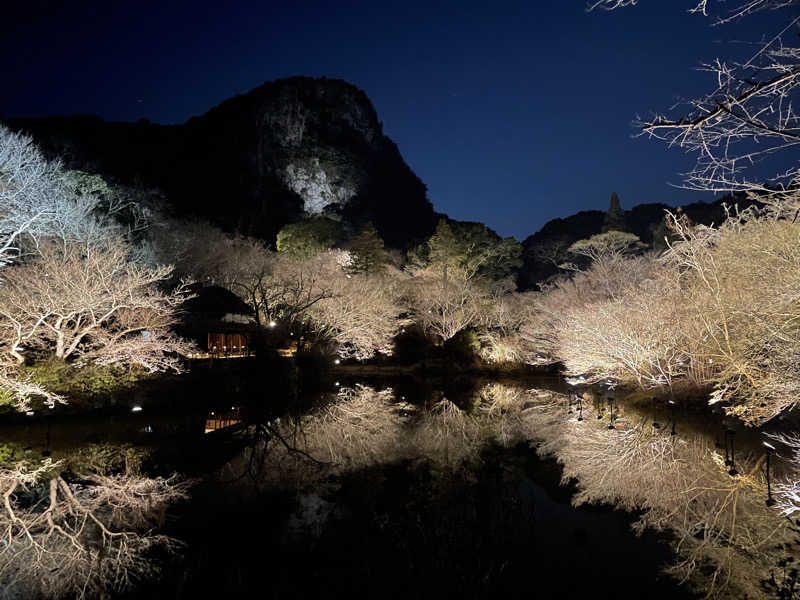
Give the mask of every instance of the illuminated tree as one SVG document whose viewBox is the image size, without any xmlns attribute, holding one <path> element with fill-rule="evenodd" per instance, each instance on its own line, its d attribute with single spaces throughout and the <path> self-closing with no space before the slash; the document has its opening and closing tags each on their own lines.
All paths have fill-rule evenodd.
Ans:
<svg viewBox="0 0 800 600">
<path fill-rule="evenodd" d="M 50 236 L 60 234 L 67 236 L 84 227 L 84 223 L 91 222 L 91 214 L 95 207 L 95 201 L 90 197 L 73 195 L 64 184 L 63 174 L 58 164 L 46 160 L 29 137 L 15 133 L 0 125 L 0 264 L 6 263 L 21 253 L 23 243 L 31 238 L 35 240 L 42 235 Z"/>
<path fill-rule="evenodd" d="M 483 318 L 478 334 L 481 345 L 480 354 L 483 359 L 491 363 L 506 363 L 529 364 L 534 363 L 537 346 L 530 343 L 520 332 L 531 321 L 533 306 L 530 294 L 518 294 L 502 288 L 495 288 L 494 298 Z"/>
<path fill-rule="evenodd" d="M 131 188 L 110 187 L 100 177 L 78 172 L 64 172 L 58 162 L 46 160 L 30 137 L 12 132 L 0 124 L 0 266 L 35 246 L 40 238 L 58 239 L 65 243 L 77 242 L 91 244 L 129 236 L 134 231 L 141 231 L 146 225 L 146 211 L 142 206 L 143 196 L 155 194 Z"/>
<path fill-rule="evenodd" d="M 21 364 L 24 360 L 23 351 L 38 351 L 65 360 L 77 357 L 106 364 L 135 364 L 153 371 L 168 369 L 181 370 L 174 353 L 185 353 L 190 347 L 169 332 L 185 296 L 182 286 L 167 294 L 157 287 L 167 279 L 171 271 L 170 266 L 152 269 L 130 262 L 130 248 L 122 242 L 110 242 L 103 245 L 64 244 L 41 241 L 37 255 L 24 263 L 3 269 L 4 284 L 0 290 L 0 349 Z"/>
<path fill-rule="evenodd" d="M 698 327 L 697 338 L 703 344 L 695 344 L 693 363 L 705 363 L 708 372 L 705 380 L 714 385 L 712 402 L 728 402 L 727 411 L 752 424 L 760 424 L 796 406 L 795 388 L 800 384 L 800 373 L 796 358 L 800 342 L 800 332 L 796 325 L 800 315 L 796 292 L 800 279 L 800 224 L 769 218 L 753 218 L 752 214 L 729 218 L 720 228 L 692 226 L 683 218 L 671 217 L 671 226 L 679 238 L 664 257 L 673 270 L 682 292 L 681 303 L 689 308 Z"/>
<path fill-rule="evenodd" d="M 31 380 L 21 377 L 17 368 L 27 350 L 57 355 L 63 359 L 79 356 L 100 362 L 138 364 L 152 370 L 177 367 L 176 359 L 164 353 L 185 350 L 187 345 L 167 331 L 181 294 L 163 294 L 156 289 L 170 269 L 142 266 L 143 253 L 131 243 L 147 225 L 146 210 L 140 204 L 145 195 L 139 190 L 109 186 L 98 176 L 62 170 L 59 163 L 46 160 L 30 139 L 0 126 L 0 262 L 3 284 L 0 291 L 0 390 L 21 409 L 38 397 L 50 404 L 64 400 Z M 132 293 L 130 301 L 121 299 L 119 294 Z"/>
<path fill-rule="evenodd" d="M 795 157 L 800 139 L 800 117 L 795 109 L 800 88 L 800 49 L 792 40 L 796 33 L 794 14 L 787 11 L 786 27 L 781 31 L 768 33 L 763 37 L 768 41 L 743 64 L 731 64 L 720 58 L 701 65 L 713 81 L 714 89 L 704 96 L 689 101 L 687 110 L 679 115 L 659 114 L 640 123 L 642 134 L 661 140 L 696 156 L 696 165 L 686 176 L 684 186 L 690 189 L 717 192 L 748 192 L 773 205 L 779 213 L 794 215 L 800 207 L 800 171 Z M 721 24 L 745 17 L 759 11 L 798 7 L 798 0 L 742 0 L 732 3 L 709 0 L 699 0 L 691 12 L 709 16 L 718 5 L 724 11 L 714 17 Z M 593 0 L 589 8 L 613 9 L 636 4 L 636 0 Z M 765 181 L 752 171 L 756 164 L 760 172 L 765 161 L 776 163 L 771 179 Z M 791 166 L 785 168 L 786 158 Z"/>
<path fill-rule="evenodd" d="M 156 234 L 154 245 L 161 260 L 173 257 L 179 274 L 226 288 L 236 294 L 253 309 L 256 321 L 260 326 L 267 326 L 272 322 L 279 322 L 288 327 L 301 323 L 307 310 L 318 302 L 333 295 L 329 283 L 332 276 L 341 272 L 340 262 L 348 263 L 342 251 L 327 251 L 305 258 L 269 250 L 262 241 L 252 238 L 230 235 L 207 223 L 173 223 Z"/>
<path fill-rule="evenodd" d="M 398 286 L 403 274 L 390 270 L 381 276 L 347 275 L 343 272 L 332 272 L 328 281 L 330 296 L 315 304 L 308 311 L 313 327 L 319 335 L 335 340 L 338 345 L 338 353 L 342 358 L 369 359 L 377 353 L 388 355 L 392 354 L 394 338 L 407 321 L 400 318 L 406 309 L 398 300 L 399 293 Z"/>
<path fill-rule="evenodd" d="M 611 230 L 600 234 L 597 234 L 587 239 L 577 241 L 570 246 L 568 251 L 573 254 L 587 258 L 593 263 L 599 263 L 618 260 L 622 258 L 642 251 L 646 246 L 633 234 L 615 230 Z"/>
<path fill-rule="evenodd" d="M 464 329 L 477 325 L 490 304 L 492 296 L 488 287 L 463 277 L 452 277 L 444 284 L 438 273 L 433 276 L 429 272 L 417 274 L 409 285 L 409 300 L 415 314 L 415 320 L 428 332 L 441 342 L 447 341 Z"/>
<path fill-rule="evenodd" d="M 514 238 L 502 239 L 480 223 L 452 223 L 442 220 L 433 236 L 424 244 L 410 253 L 407 269 L 412 276 L 407 286 L 407 299 L 418 323 L 428 332 L 441 342 L 446 342 L 465 329 L 492 326 L 491 317 L 502 314 L 494 310 L 499 298 L 510 291 L 504 280 L 520 264 L 521 248 Z"/>
</svg>

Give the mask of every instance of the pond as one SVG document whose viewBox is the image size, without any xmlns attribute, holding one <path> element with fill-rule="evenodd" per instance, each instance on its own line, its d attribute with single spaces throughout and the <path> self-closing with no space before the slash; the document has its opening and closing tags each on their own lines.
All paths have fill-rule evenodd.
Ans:
<svg viewBox="0 0 800 600">
<path fill-rule="evenodd" d="M 351 374 L 345 368 L 311 378 L 254 364 L 224 369 L 198 369 L 187 377 L 137 390 L 91 415 L 18 417 L 0 426 L 0 443 L 16 458 L 64 458 L 84 447 L 129 445 L 149 450 L 144 469 L 155 474 L 177 472 L 194 480 L 190 500 L 172 506 L 163 531 L 185 543 L 181 558 L 155 581 L 140 583 L 131 594 L 163 598 L 226 597 L 471 598 L 522 597 L 681 598 L 710 590 L 708 580 L 727 576 L 730 587 L 713 584 L 724 595 L 735 595 L 750 585 L 765 597 L 777 597 L 787 589 L 789 575 L 776 578 L 770 568 L 795 555 L 791 528 L 775 533 L 756 561 L 734 569 L 715 553 L 727 519 L 740 519 L 751 537 L 771 515 L 763 504 L 763 432 L 746 430 L 713 414 L 608 390 L 585 390 L 585 402 L 576 404 L 573 388 L 554 375 L 501 380 L 467 375 L 375 377 Z M 709 493 L 684 494 L 702 478 L 714 489 L 734 483 L 742 506 L 762 520 L 752 526 Z M 691 548 L 696 567 L 665 573 L 664 569 L 686 558 L 674 552 L 677 543 Z M 677 509 L 694 518 L 687 532 L 669 518 Z M 712 503 L 719 522 L 711 526 L 702 510 Z M 638 454 L 658 452 L 659 471 Z M 730 458 L 743 475 L 729 476 Z M 728 551 L 738 542 L 726 531 Z M 661 497 L 683 504 L 660 506 Z M 677 578 L 689 574 L 690 584 L 679 585 Z M 784 467 L 774 460 L 775 478 Z"/>
</svg>

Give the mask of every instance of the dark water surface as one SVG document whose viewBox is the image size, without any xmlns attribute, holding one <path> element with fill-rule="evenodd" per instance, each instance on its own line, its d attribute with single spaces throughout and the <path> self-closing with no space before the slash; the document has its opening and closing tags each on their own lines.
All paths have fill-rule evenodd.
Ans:
<svg viewBox="0 0 800 600">
<path fill-rule="evenodd" d="M 637 516 L 604 506 L 571 507 L 572 487 L 560 485 L 561 466 L 525 445 L 508 448 L 486 446 L 480 468 L 443 476 L 421 461 L 400 461 L 348 473 L 309 492 L 265 491 L 243 495 L 238 486 L 207 477 L 241 450 L 241 442 L 225 430 L 204 434 L 209 416 L 233 410 L 243 419 L 281 414 L 289 406 L 310 407 L 346 386 L 392 387 L 396 400 L 422 404 L 443 396 L 468 410 L 485 379 L 465 377 L 432 377 L 367 378 L 347 375 L 346 370 L 320 379 L 303 394 L 290 376 L 261 373 L 256 381 L 247 369 L 243 372 L 205 372 L 122 398 L 115 405 L 93 414 L 57 417 L 39 414 L 0 425 L 0 445 L 17 457 L 51 455 L 55 460 L 89 444 L 129 444 L 153 449 L 146 468 L 158 473 L 176 470 L 198 479 L 190 502 L 173 510 L 166 531 L 187 543 L 185 559 L 166 579 L 137 592 L 133 597 L 172 598 L 580 598 L 691 598 L 689 591 L 660 574 L 672 557 L 666 537 L 649 532 L 637 538 L 630 526 Z M 710 415 L 657 404 L 627 402 L 622 393 L 614 398 L 618 419 L 657 421 L 664 429 L 675 425 L 676 435 L 705 435 L 721 441 L 724 429 L 734 427 L 740 452 L 759 452 L 761 433 L 749 431 Z M 568 392 L 569 388 L 559 377 L 536 377 L 507 383 L 521 388 Z"/>
</svg>

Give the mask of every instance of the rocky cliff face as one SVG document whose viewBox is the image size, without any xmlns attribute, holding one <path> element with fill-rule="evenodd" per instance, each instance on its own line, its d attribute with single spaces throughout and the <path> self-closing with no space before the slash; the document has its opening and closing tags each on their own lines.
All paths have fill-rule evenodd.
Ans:
<svg viewBox="0 0 800 600">
<path fill-rule="evenodd" d="M 11 120 L 10 126 L 28 131 L 51 154 L 62 156 L 69 167 L 100 173 L 125 183 L 138 182 L 163 189 L 178 213 L 202 216 L 233 230 L 272 239 L 281 226 L 310 214 L 337 213 L 356 226 L 371 219 L 389 246 L 404 247 L 430 234 L 437 222 L 424 185 L 405 163 L 395 144 L 384 135 L 375 110 L 364 92 L 344 81 L 298 77 L 267 83 L 245 94 L 236 96 L 180 126 L 162 126 L 143 121 L 136 123 L 107 123 L 96 117 L 65 117 Z"/>
</svg>

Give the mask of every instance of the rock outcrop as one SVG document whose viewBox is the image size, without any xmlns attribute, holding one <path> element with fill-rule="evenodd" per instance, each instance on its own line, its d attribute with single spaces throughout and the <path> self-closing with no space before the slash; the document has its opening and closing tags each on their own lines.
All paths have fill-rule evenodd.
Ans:
<svg viewBox="0 0 800 600">
<path fill-rule="evenodd" d="M 406 247 L 432 233 L 437 222 L 423 183 L 407 166 L 395 144 L 384 135 L 375 110 L 364 92 L 344 81 L 295 77 L 265 84 L 245 94 L 236 96 L 181 125 L 157 125 L 144 120 L 134 123 L 108 123 L 97 117 L 78 116 L 10 120 L 9 126 L 29 132 L 49 154 L 61 156 L 68 166 L 101 174 L 123 183 L 138 183 L 163 189 L 178 214 L 206 217 L 229 229 L 273 240 L 279 227 L 308 215 L 338 214 L 356 228 L 370 219 L 389 246 Z"/>
<path fill-rule="evenodd" d="M 603 231 L 605 232 L 613 230 L 620 231 L 626 231 L 627 227 L 625 216 L 625 211 L 622 209 L 619 197 L 616 193 L 612 193 L 610 200 L 609 208 L 606 214 L 603 226 Z"/>
</svg>

